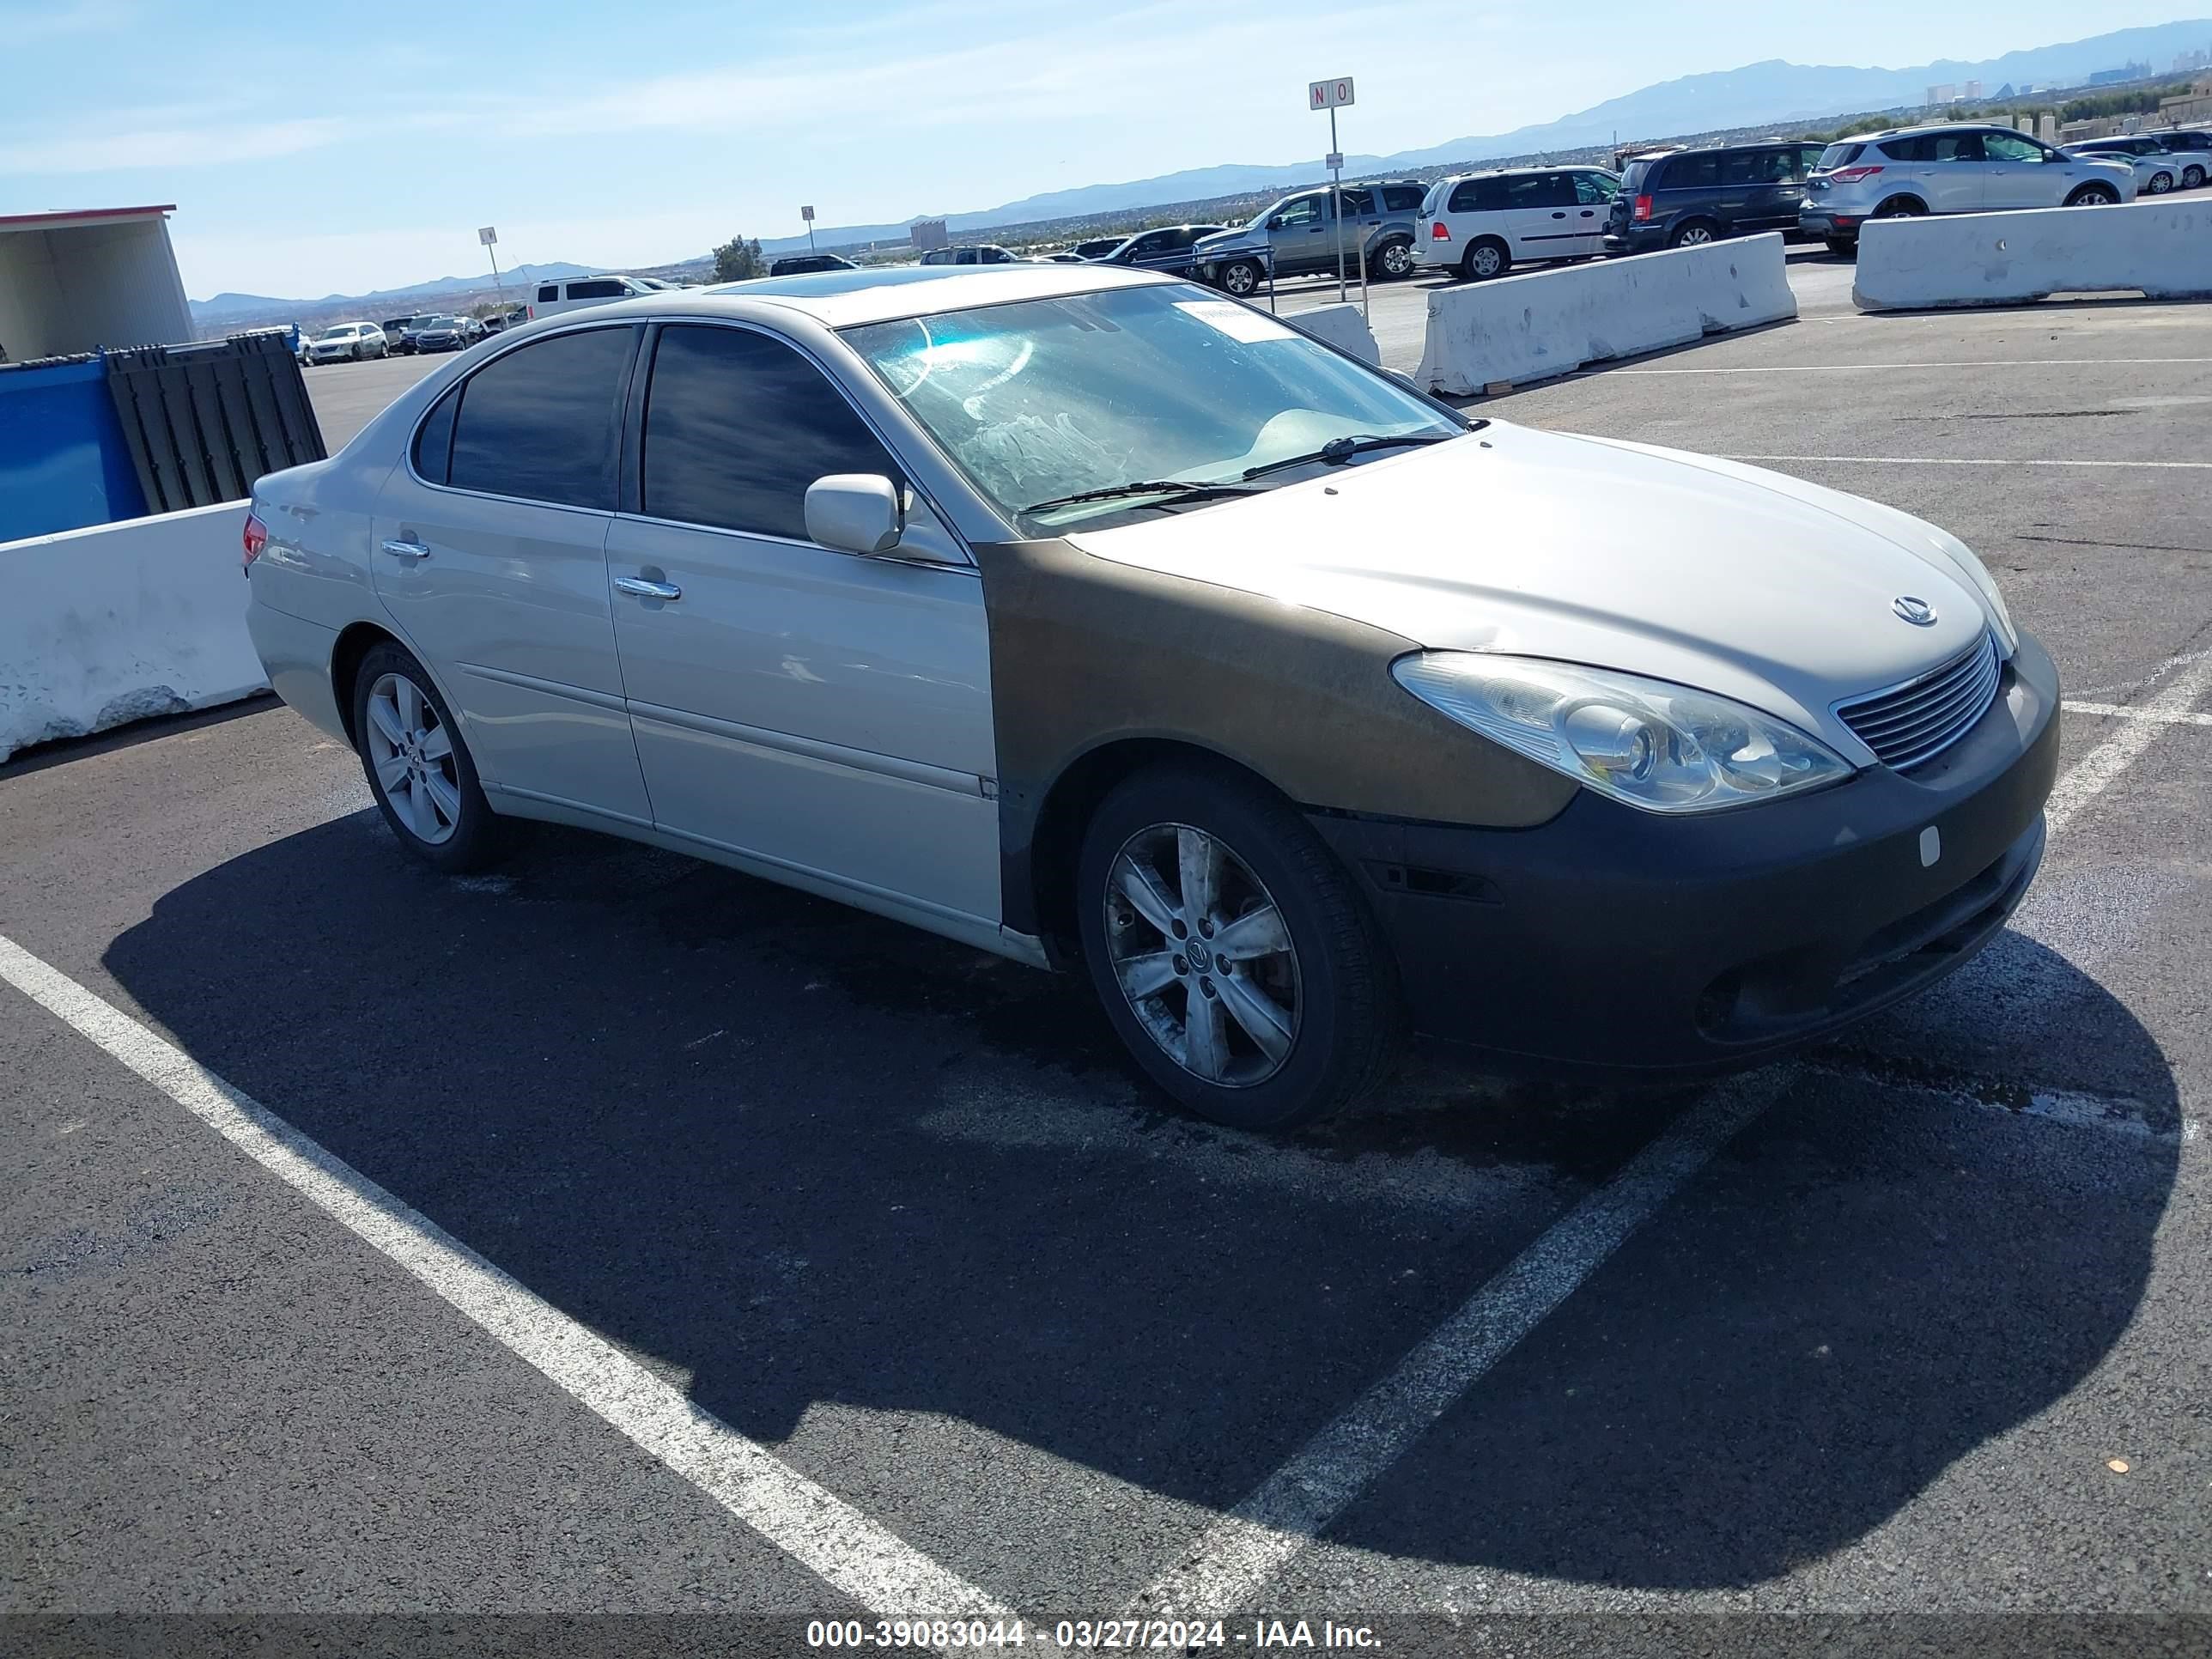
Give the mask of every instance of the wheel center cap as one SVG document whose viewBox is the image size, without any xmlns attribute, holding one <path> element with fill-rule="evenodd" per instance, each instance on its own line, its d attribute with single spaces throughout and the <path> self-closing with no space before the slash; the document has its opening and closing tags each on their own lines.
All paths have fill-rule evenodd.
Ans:
<svg viewBox="0 0 2212 1659">
<path fill-rule="evenodd" d="M 1187 942 L 1185 949 L 1194 971 L 1202 973 L 1208 971 L 1212 964 L 1212 953 L 1206 945 L 1194 938 Z"/>
</svg>

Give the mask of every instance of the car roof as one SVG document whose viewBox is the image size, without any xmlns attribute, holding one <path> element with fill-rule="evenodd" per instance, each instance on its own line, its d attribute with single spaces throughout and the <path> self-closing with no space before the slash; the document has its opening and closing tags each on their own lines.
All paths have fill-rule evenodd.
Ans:
<svg viewBox="0 0 2212 1659">
<path fill-rule="evenodd" d="M 1498 177 L 1510 177 L 1565 171 L 1588 171 L 1612 173 L 1613 170 L 1601 161 L 1524 164 L 1510 167 L 1480 169 L 1448 175 L 1437 180 L 1435 184 L 1458 183 L 1465 180 Z M 1650 159 L 1640 156 L 1629 159 Z"/>
<path fill-rule="evenodd" d="M 1960 121 L 1923 124 L 1856 135 L 1832 141 L 1836 143 L 1879 143 L 1897 137 L 1948 132 L 1978 131 L 2014 132 L 2015 129 L 1991 122 Z"/>
<path fill-rule="evenodd" d="M 975 307 L 1177 281 L 1153 272 L 1057 263 L 1002 266 L 907 266 L 765 277 L 707 288 L 678 298 L 668 294 L 594 307 L 593 316 L 603 318 L 630 313 L 667 314 L 673 309 L 708 314 L 730 309 L 726 301 L 754 300 L 805 314 L 832 329 Z"/>
</svg>

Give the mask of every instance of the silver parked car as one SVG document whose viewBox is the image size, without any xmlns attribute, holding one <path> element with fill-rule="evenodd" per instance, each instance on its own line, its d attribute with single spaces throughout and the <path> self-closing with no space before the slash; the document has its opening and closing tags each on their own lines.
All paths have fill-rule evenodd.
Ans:
<svg viewBox="0 0 2212 1659">
<path fill-rule="evenodd" d="M 1370 1090 L 1408 1028 L 1468 1042 L 1510 1063 L 1665 1078 L 1741 1066 L 1824 1035 L 1954 969 L 1998 932 L 2037 869 L 2058 743 L 2057 675 L 1971 550 L 1932 524 L 1791 477 L 1697 456 L 1474 420 L 1250 307 L 1177 279 L 1104 267 L 1028 264 L 988 270 L 827 273 L 653 296 L 525 326 L 423 376 L 331 459 L 262 478 L 245 530 L 251 635 L 280 695 L 362 756 L 373 795 L 401 846 L 446 872 L 493 857 L 507 817 L 552 819 L 695 854 L 1030 963 L 1085 973 L 1138 1065 L 1189 1109 L 1253 1128 L 1292 1124 Z M 1437 501 L 1480 501 L 1480 529 L 1455 532 Z"/>
<path fill-rule="evenodd" d="M 1370 275 L 1377 280 L 1410 276 L 1415 267 L 1414 240 L 1425 186 L 1415 180 L 1388 180 L 1344 186 L 1340 213 L 1334 192 L 1326 186 L 1288 195 L 1256 215 L 1246 226 L 1202 238 L 1193 246 L 1194 275 L 1241 298 L 1255 291 L 1269 273 L 1285 278 L 1336 272 L 1341 240 L 1344 268 L 1355 277 L 1364 258 Z"/>
<path fill-rule="evenodd" d="M 1860 228 L 1867 219 L 2116 204 L 2136 198 L 2134 172 L 2127 165 L 2073 156 L 2009 128 L 1948 124 L 1870 134 L 1829 144 L 1808 180 L 1799 221 L 1802 232 L 1824 240 L 1832 253 L 1854 251 Z"/>
</svg>

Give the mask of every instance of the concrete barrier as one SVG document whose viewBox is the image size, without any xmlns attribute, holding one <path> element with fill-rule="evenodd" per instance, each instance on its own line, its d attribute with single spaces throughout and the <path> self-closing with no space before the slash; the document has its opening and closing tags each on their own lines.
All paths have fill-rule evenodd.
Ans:
<svg viewBox="0 0 2212 1659">
<path fill-rule="evenodd" d="M 1281 320 L 1323 342 L 1351 354 L 1372 365 L 1380 366 L 1380 351 L 1366 319 L 1358 306 L 1346 302 L 1334 302 L 1292 313 L 1283 313 Z"/>
<path fill-rule="evenodd" d="M 2122 207 L 2049 209 L 1976 215 L 1870 221 L 1862 228 L 1852 298 L 1862 311 L 1938 308 L 2027 302 L 2063 293 L 2135 290 L 2158 300 L 2212 298 L 2212 200 L 2160 197 Z"/>
<path fill-rule="evenodd" d="M 1694 341 L 1705 335 L 1796 318 L 1798 306 L 1787 278 L 1784 244 L 1777 233 L 1695 247 L 1569 266 L 1436 290 L 1431 294 L 1425 338 L 1416 381 L 1436 391 L 1462 396 L 1498 383 L 1522 384 L 1569 374 L 1579 367 Z"/>
<path fill-rule="evenodd" d="M 240 574 L 240 539 L 247 504 L 242 501 L 0 544 L 0 761 L 27 744 L 98 731 L 144 717 L 216 706 L 264 690 L 266 682 L 244 623 L 248 589 Z"/>
</svg>

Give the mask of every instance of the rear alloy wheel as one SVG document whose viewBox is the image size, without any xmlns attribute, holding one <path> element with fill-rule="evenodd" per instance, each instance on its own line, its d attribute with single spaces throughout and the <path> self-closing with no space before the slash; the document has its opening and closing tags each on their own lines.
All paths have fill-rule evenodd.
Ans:
<svg viewBox="0 0 2212 1659">
<path fill-rule="evenodd" d="M 1668 240 L 1669 246 L 1676 248 L 1709 245 L 1717 239 L 1715 228 L 1706 222 L 1692 221 L 1679 227 L 1671 234 Z"/>
<path fill-rule="evenodd" d="M 2183 189 L 2193 190 L 2203 186 L 2206 178 L 2205 169 L 2202 166 L 2191 165 L 2185 168 L 2180 184 Z"/>
<path fill-rule="evenodd" d="M 2115 205 L 2118 201 L 2118 192 L 2110 186 L 2101 184 L 2090 184 L 2083 186 L 2067 200 L 2066 205 L 2076 207 L 2094 207 Z"/>
<path fill-rule="evenodd" d="M 2174 187 L 2174 179 L 2170 173 L 2161 171 L 2153 174 L 2148 186 L 2148 192 L 2152 194 L 2168 193 Z"/>
<path fill-rule="evenodd" d="M 1486 280 L 1503 275 L 1510 268 L 1510 254 L 1503 242 L 1492 238 L 1486 238 L 1471 244 L 1463 256 L 1461 267 L 1462 276 L 1468 281 Z"/>
<path fill-rule="evenodd" d="M 1385 243 L 1376 251 L 1372 265 L 1373 274 L 1382 280 L 1397 280 L 1411 276 L 1414 267 L 1414 258 L 1410 242 L 1395 239 Z"/>
<path fill-rule="evenodd" d="M 1927 209 L 1916 199 L 1906 198 L 1884 203 L 1872 216 L 1880 219 L 1895 219 L 1925 216 Z"/>
<path fill-rule="evenodd" d="M 443 871 L 457 872 L 480 866 L 498 851 L 498 828 L 456 722 L 417 660 L 398 646 L 386 644 L 369 650 L 356 677 L 354 698 L 355 731 L 370 787 L 387 822 L 408 849 Z"/>
<path fill-rule="evenodd" d="M 1247 1130 L 1286 1129 L 1358 1099 L 1385 1075 L 1400 1027 L 1389 958 L 1346 873 L 1296 812 L 1263 792 L 1202 770 L 1170 768 L 1136 775 L 1108 796 L 1088 829 L 1078 868 L 1079 921 L 1085 963 L 1110 1020 L 1141 1067 L 1168 1094 L 1198 1115 Z"/>
<path fill-rule="evenodd" d="M 1247 297 L 1257 290 L 1262 272 L 1260 266 L 1253 261 L 1239 259 L 1230 263 L 1222 270 L 1220 280 L 1222 288 L 1234 297 Z"/>
</svg>

